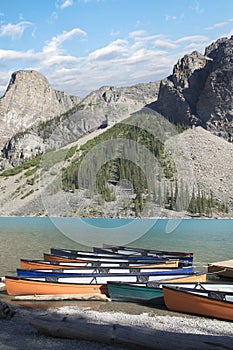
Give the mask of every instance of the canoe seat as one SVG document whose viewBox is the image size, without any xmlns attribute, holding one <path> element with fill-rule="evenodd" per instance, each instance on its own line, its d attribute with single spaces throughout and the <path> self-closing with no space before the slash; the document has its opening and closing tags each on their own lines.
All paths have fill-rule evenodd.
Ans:
<svg viewBox="0 0 233 350">
<path fill-rule="evenodd" d="M 151 281 L 147 282 L 147 287 L 152 287 L 157 288 L 161 286 L 161 283 L 160 283 L 155 280 L 156 281 Z"/>
<path fill-rule="evenodd" d="M 149 277 L 145 275 L 138 275 L 137 278 L 137 282 L 148 282 Z"/>
<path fill-rule="evenodd" d="M 215 291 L 210 291 L 209 293 L 208 291 L 208 296 L 212 299 L 220 301 L 222 301 L 226 300 L 226 294 L 221 292 Z"/>
<path fill-rule="evenodd" d="M 58 282 L 58 277 L 52 276 L 47 276 L 49 277 L 45 277 L 45 281 L 48 282 Z"/>
</svg>

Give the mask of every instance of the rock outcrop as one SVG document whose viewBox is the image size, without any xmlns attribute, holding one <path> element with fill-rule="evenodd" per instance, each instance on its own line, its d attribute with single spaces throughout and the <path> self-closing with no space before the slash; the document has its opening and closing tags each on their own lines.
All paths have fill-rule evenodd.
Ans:
<svg viewBox="0 0 233 350">
<path fill-rule="evenodd" d="M 38 72 L 31 70 L 21 70 L 12 74 L 8 87 L 4 95 L 0 100 L 0 147 L 2 147 L 11 137 L 17 133 L 22 132 L 32 127 L 62 114 L 75 107 L 81 100 L 79 97 L 70 96 L 66 93 L 55 90 L 51 88 L 46 78 Z"/>
<path fill-rule="evenodd" d="M 233 123 L 233 97 L 232 93 L 233 83 L 233 60 L 232 56 L 233 44 L 233 35 L 230 39 L 226 38 L 220 39 L 206 48 L 204 56 L 196 51 L 180 59 L 174 67 L 172 75 L 161 81 L 161 83 L 157 102 L 155 103 L 154 108 L 172 122 L 184 124 L 191 126 L 194 125 L 199 125 L 219 136 L 223 137 L 229 141 L 232 141 Z"/>
</svg>

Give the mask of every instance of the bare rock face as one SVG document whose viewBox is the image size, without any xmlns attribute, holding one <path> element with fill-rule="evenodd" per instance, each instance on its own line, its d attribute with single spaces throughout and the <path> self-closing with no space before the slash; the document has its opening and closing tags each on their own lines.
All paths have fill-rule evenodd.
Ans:
<svg viewBox="0 0 233 350">
<path fill-rule="evenodd" d="M 45 146 L 42 139 L 35 133 L 32 132 L 28 133 L 26 132 L 12 137 L 5 145 L 2 151 L 3 156 L 5 157 L 12 166 L 16 166 L 27 160 L 34 158 L 38 155 L 43 154 L 45 150 Z M 5 165 L 3 161 L 2 168 L 5 168 Z"/>
<path fill-rule="evenodd" d="M 29 128 L 40 123 L 60 115 L 66 112 L 77 105 L 82 100 L 78 97 L 72 97 L 63 92 L 57 91 L 51 88 L 46 78 L 38 72 L 30 70 L 31 71 L 21 70 L 12 74 L 8 87 L 4 95 L 0 100 L 0 146 L 2 146 L 15 134 L 24 131 Z"/>
<path fill-rule="evenodd" d="M 232 141 L 233 123 L 233 96 L 232 92 L 233 84 L 233 35 L 230 39 L 226 38 L 220 39 L 206 48 L 204 56 L 196 51 L 180 59 L 174 67 L 173 74 L 162 81 L 160 87 L 157 103 L 154 108 L 168 119 L 176 123 L 186 124 L 190 126 L 194 125 L 203 127 L 215 134 L 223 137 L 229 141 Z"/>
<path fill-rule="evenodd" d="M 156 107 L 158 111 L 170 120 L 176 123 L 192 124 L 195 119 L 196 122 L 196 104 L 198 100 L 200 92 L 203 88 L 206 79 L 208 75 L 208 64 L 210 60 L 209 58 L 202 55 L 196 51 L 195 51 L 189 55 L 186 55 L 178 61 L 173 70 L 173 74 L 165 79 L 161 82 L 157 105 Z"/>
<path fill-rule="evenodd" d="M 200 95 L 197 105 L 197 117 L 204 121 L 207 129 L 213 132 L 217 135 L 223 137 L 229 141 L 232 141 L 233 131 L 233 52 L 233 35 L 230 39 L 226 38 L 220 39 L 208 47 L 207 46 L 205 54 L 212 59 L 211 70 L 206 80 L 204 88 Z"/>
</svg>

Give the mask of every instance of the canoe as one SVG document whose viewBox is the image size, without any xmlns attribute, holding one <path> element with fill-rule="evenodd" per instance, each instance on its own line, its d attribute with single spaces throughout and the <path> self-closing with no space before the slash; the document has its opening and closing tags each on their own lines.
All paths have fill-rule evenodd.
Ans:
<svg viewBox="0 0 233 350">
<path fill-rule="evenodd" d="M 168 309 L 174 311 L 191 314 L 221 319 L 231 321 L 233 321 L 233 284 L 225 284 L 223 288 L 220 284 L 215 284 L 215 288 L 206 286 L 204 290 L 192 289 L 181 287 L 176 287 L 167 285 L 163 285 L 163 292 L 165 304 Z"/>
<path fill-rule="evenodd" d="M 233 278 L 233 260 L 225 260 L 227 261 L 222 261 L 209 264 L 208 265 L 208 273 L 213 273 L 217 275 L 218 277 L 229 278 Z"/>
<path fill-rule="evenodd" d="M 192 252 L 171 251 L 158 250 L 139 248 L 135 247 L 117 246 L 113 246 L 105 244 L 103 244 L 103 248 L 93 247 L 93 251 L 96 252 L 101 252 L 105 253 L 110 252 L 121 254 L 128 254 L 133 255 L 131 254 L 138 255 L 164 255 L 182 257 L 190 257 L 190 256 L 194 257 L 194 253 Z"/>
<path fill-rule="evenodd" d="M 36 294 L 40 295 L 47 294 L 45 295 L 52 294 L 97 294 L 107 294 L 107 284 L 99 284 L 95 283 L 91 284 L 85 284 L 69 283 L 56 281 L 45 281 L 45 279 L 38 279 L 34 280 L 30 279 L 17 277 L 13 276 L 5 276 L 6 290 L 9 295 L 32 295 Z"/>
<path fill-rule="evenodd" d="M 50 253 L 57 256 L 64 256 L 76 259 L 77 258 L 88 259 L 110 259 L 114 261 L 120 259 L 136 260 L 140 259 L 149 260 L 155 259 L 153 260 L 175 259 L 179 259 L 180 263 L 188 265 L 192 264 L 194 258 L 193 254 L 189 253 L 185 255 L 176 255 L 176 253 L 172 254 L 163 254 L 161 251 L 161 254 L 157 253 L 149 253 L 145 254 L 132 252 L 126 255 L 124 250 L 122 254 L 118 253 L 104 251 L 102 252 L 84 251 L 80 251 L 67 249 L 55 248 L 51 248 Z"/>
<path fill-rule="evenodd" d="M 104 272 L 96 272 L 95 268 L 93 269 L 82 270 L 72 269 L 60 269 L 56 270 L 52 269 L 45 270 L 45 269 L 40 270 L 32 269 L 17 269 L 17 275 L 21 277 L 31 277 L 35 278 L 40 277 L 48 277 L 54 279 L 59 278 L 66 279 L 68 283 L 70 279 L 77 279 L 76 283 L 88 283 L 94 279 L 99 281 L 99 283 L 107 283 L 108 280 L 132 281 L 132 282 L 153 280 L 156 276 L 171 275 L 187 275 L 193 273 L 193 267 L 188 268 L 160 269 L 143 269 L 139 270 L 135 269 L 129 270 L 131 269 L 116 269 L 115 268 L 115 272 L 109 272 L 105 270 Z M 113 268 L 110 270 L 114 270 Z M 122 271 L 125 270 L 125 272 Z"/>
<path fill-rule="evenodd" d="M 206 282 L 206 273 L 198 273 L 194 275 L 196 276 L 191 276 L 166 280 L 167 279 L 146 283 L 135 283 L 113 282 L 107 282 L 108 292 L 109 297 L 113 301 L 134 302 L 138 302 L 150 304 L 157 304 L 164 303 L 163 296 L 163 292 L 162 287 L 163 283 L 175 284 L 176 285 L 192 288 L 201 282 Z"/>
<path fill-rule="evenodd" d="M 152 264 L 156 262 L 157 261 L 163 262 L 165 258 L 159 257 L 155 257 L 151 256 L 146 257 L 142 256 L 125 256 L 123 257 L 119 256 L 115 256 L 115 258 L 106 257 L 94 256 L 84 256 L 78 255 L 80 256 L 68 255 L 57 255 L 50 253 L 44 253 L 44 260 L 48 261 L 69 262 L 94 262 L 92 261 L 98 262 L 96 261 L 103 263 L 111 263 L 115 262 L 120 263 L 127 263 Z M 193 257 L 186 257 L 184 258 L 180 258 L 184 260 L 182 260 L 182 266 L 192 266 L 193 262 Z M 179 257 L 179 266 L 181 261 Z"/>
<path fill-rule="evenodd" d="M 152 264 L 148 264 L 124 263 L 120 263 L 116 262 L 110 263 L 94 262 L 96 261 L 90 262 L 66 262 L 38 260 L 20 259 L 20 267 L 25 269 L 26 268 L 43 269 L 74 268 L 82 268 L 82 269 L 99 266 L 100 267 L 107 267 L 105 268 L 115 267 L 148 268 L 148 267 L 159 268 L 167 268 L 178 267 L 178 260 L 172 260 L 156 261 Z"/>
<path fill-rule="evenodd" d="M 73 274 L 77 275 L 90 274 L 117 274 L 132 274 L 134 273 L 139 274 L 144 273 L 149 274 L 154 273 L 158 273 L 158 274 L 162 271 L 170 272 L 170 270 L 172 274 L 174 270 L 177 270 L 177 267 L 167 268 L 161 268 L 148 266 L 148 267 L 144 266 L 143 268 L 137 267 L 104 267 L 100 266 L 94 267 L 71 267 L 73 268 L 65 267 L 61 267 L 56 269 L 52 269 L 47 266 L 47 269 L 29 269 L 17 268 L 17 274 L 22 276 L 27 275 L 41 273 L 50 273 L 57 274 L 62 276 L 65 274 Z M 178 270 L 181 271 L 181 269 Z"/>
<path fill-rule="evenodd" d="M 135 256 L 131 254 L 126 257 L 126 255 L 124 254 L 113 253 L 109 252 L 99 253 L 91 251 L 81 251 L 66 249 L 51 248 L 50 251 L 51 254 L 60 256 L 67 256 L 73 258 L 81 257 L 82 258 L 106 258 L 110 259 L 114 261 L 116 259 L 124 259 L 126 258 L 132 260 L 137 260 L 138 258 L 142 258 L 141 254 L 140 256 Z M 156 255 L 154 256 L 149 257 L 147 256 L 143 257 L 145 260 L 152 258 L 158 258 L 158 260 L 163 260 L 164 258 L 160 255 Z"/>
<path fill-rule="evenodd" d="M 107 283 L 106 278 L 104 281 L 99 278 L 68 278 L 70 279 L 65 278 L 39 277 L 35 278 L 14 276 L 6 276 L 5 278 L 6 290 L 9 295 L 22 295 L 65 294 L 97 294 L 99 293 L 108 295 Z M 185 277 L 192 277 L 196 274 L 184 275 L 161 275 L 153 276 L 153 280 L 149 278 L 146 280 L 150 283 L 155 283 L 162 280 L 172 280 L 177 281 L 178 278 Z M 139 282 L 134 278 L 128 279 L 124 282 Z M 115 282 L 119 280 L 119 276 L 115 278 Z M 108 278 L 108 281 L 113 279 Z M 145 277 L 144 280 L 145 283 Z"/>
</svg>

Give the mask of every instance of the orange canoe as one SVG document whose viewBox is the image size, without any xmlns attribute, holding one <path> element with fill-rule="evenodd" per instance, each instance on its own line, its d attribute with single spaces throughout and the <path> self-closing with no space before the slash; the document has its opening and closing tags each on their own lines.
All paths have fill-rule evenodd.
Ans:
<svg viewBox="0 0 233 350">
<path fill-rule="evenodd" d="M 29 279 L 10 276 L 5 276 L 6 290 L 9 295 L 24 295 L 43 294 L 47 294 L 45 295 L 52 294 L 107 294 L 107 285 L 97 284 L 86 284 L 70 283 L 52 282 L 54 281 L 35 280 Z"/>
<path fill-rule="evenodd" d="M 232 286 L 228 288 L 227 286 L 221 290 L 215 291 L 217 290 L 206 289 L 205 285 L 205 290 L 189 289 L 182 288 L 165 285 L 163 285 L 163 291 L 164 299 L 166 306 L 169 310 L 186 313 L 204 316 L 226 320 L 233 321 L 233 297 Z M 232 290 L 229 292 L 226 290 Z"/>
<path fill-rule="evenodd" d="M 51 261 L 37 260 L 21 259 L 20 262 L 20 267 L 24 269 L 30 268 L 35 269 L 49 269 L 70 268 L 89 268 L 95 266 L 95 262 L 79 262 L 75 261 L 75 262 L 58 261 Z M 132 263 L 128 264 L 129 267 L 134 268 L 149 268 L 147 267 L 154 268 L 173 268 L 178 267 L 178 260 L 174 260 L 169 262 L 143 265 L 138 264 L 136 265 Z M 105 263 L 101 264 L 100 262 L 100 266 L 107 267 L 111 267 L 111 265 L 121 267 L 121 264 L 116 263 L 110 264 L 112 263 Z M 128 266 L 127 265 L 126 263 L 124 267 Z"/>
<path fill-rule="evenodd" d="M 166 280 L 166 277 L 165 279 L 161 279 L 160 283 L 189 283 L 197 283 L 206 282 L 207 278 L 207 274 L 205 273 L 196 273 L 185 276 L 176 278 L 175 279 L 175 275 L 173 279 Z M 153 282 L 149 282 L 147 283 L 149 287 L 149 285 L 153 285 Z"/>
</svg>

